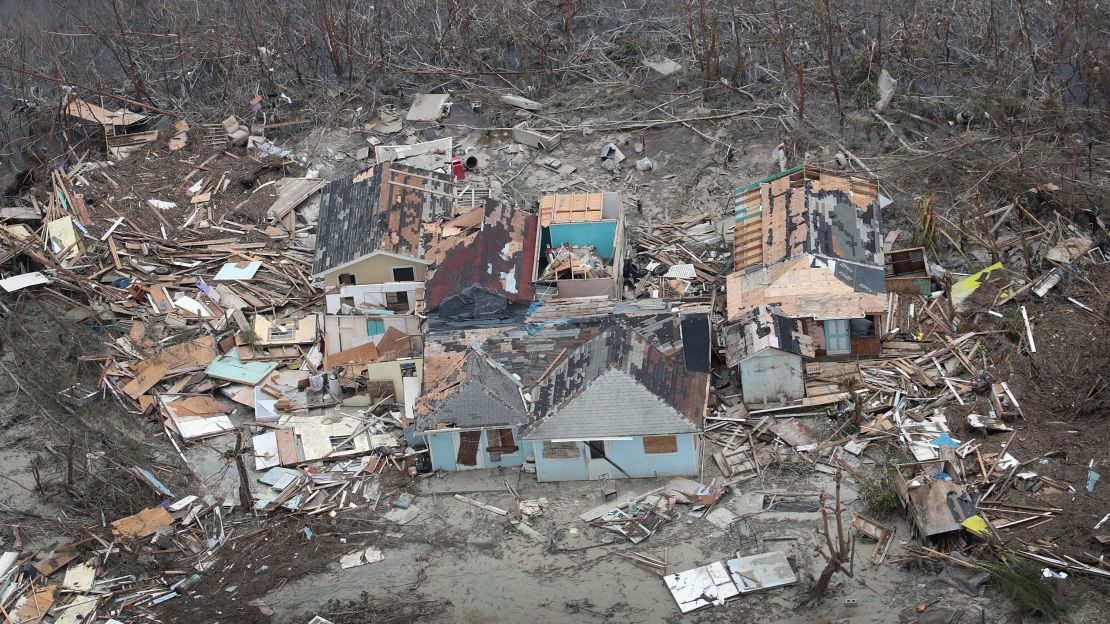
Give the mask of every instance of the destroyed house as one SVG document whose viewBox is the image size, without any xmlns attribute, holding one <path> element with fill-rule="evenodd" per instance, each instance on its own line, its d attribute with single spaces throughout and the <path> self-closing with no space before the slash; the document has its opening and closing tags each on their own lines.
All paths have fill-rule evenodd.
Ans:
<svg viewBox="0 0 1110 624">
<path fill-rule="evenodd" d="M 476 348 L 469 348 L 461 362 L 416 402 L 417 428 L 422 431 L 431 454 L 433 469 L 453 471 L 471 468 L 486 468 L 518 466 L 524 463 L 525 451 L 519 437 L 520 430 L 529 420 L 528 406 L 519 381 L 498 364 Z"/>
<path fill-rule="evenodd" d="M 548 326 L 504 325 L 463 329 L 441 329 L 429 333 L 425 342 L 423 395 L 416 403 L 414 433 L 422 435 L 429 448 L 433 469 L 450 471 L 522 465 L 531 454 L 531 443 L 519 439 L 520 430 L 531 418 L 527 403 L 522 403 L 525 417 L 521 420 L 504 405 L 512 405 L 512 393 L 505 390 L 506 378 L 518 389 L 523 402 L 527 388 L 541 380 L 553 361 L 601 333 L 601 315 L 584 319 L 572 319 Z M 504 410 L 500 416 L 495 413 L 471 416 L 465 406 L 491 402 Z M 513 446 L 520 447 L 518 452 L 505 451 Z M 485 380 L 490 380 L 490 388 L 482 388 Z M 477 452 L 473 453 L 470 446 L 477 442 Z"/>
<path fill-rule="evenodd" d="M 405 315 L 422 314 L 425 309 L 425 286 L 420 282 L 405 281 L 375 284 L 340 286 L 325 293 L 325 309 L 328 314 L 358 314 L 373 315 L 392 314 Z"/>
<path fill-rule="evenodd" d="M 320 210 L 312 274 L 323 279 L 327 289 L 347 287 L 352 297 L 356 296 L 352 287 L 397 282 L 424 282 L 430 261 L 425 258 L 424 224 L 451 214 L 453 199 L 451 179 L 448 175 L 392 163 L 383 163 L 344 179 L 331 182 L 320 190 Z M 387 292 L 387 302 L 403 306 L 408 290 Z"/>
<path fill-rule="evenodd" d="M 387 402 L 400 404 L 415 400 L 419 392 L 423 370 L 423 351 L 424 341 L 420 319 L 415 315 L 325 315 L 324 320 L 324 369 L 337 373 L 341 380 L 365 388 L 361 393 L 373 399 L 392 398 Z"/>
<path fill-rule="evenodd" d="M 583 319 L 571 319 L 519 328 L 484 328 L 430 336 L 425 352 L 428 371 L 425 395 L 417 405 L 417 429 L 428 442 L 434 468 L 447 470 L 527 464 L 534 465 L 539 481 L 579 480 L 697 474 L 699 458 L 700 431 L 708 394 L 709 326 L 707 313 L 701 310 L 690 313 L 606 314 Z M 518 388 L 526 411 L 517 412 L 510 386 Z M 476 406 L 497 404 L 499 408 L 459 410 L 458 405 Z"/>
<path fill-rule="evenodd" d="M 521 211 L 493 200 L 487 200 L 484 204 L 466 211 L 454 218 L 426 226 L 428 233 L 427 258 L 433 263 L 426 281 L 426 309 L 451 318 L 476 319 L 496 317 L 511 304 L 519 302 L 531 303 L 535 292 L 532 281 L 536 268 L 536 253 L 538 237 L 538 219 L 535 215 Z"/>
<path fill-rule="evenodd" d="M 746 313 L 765 305 L 776 305 L 784 315 L 799 322 L 799 332 L 812 338 L 815 357 L 877 354 L 880 350 L 881 324 L 888 306 L 880 215 L 879 191 L 875 181 L 845 174 L 838 174 L 811 167 L 797 167 L 737 190 L 733 273 L 727 277 L 727 306 L 729 322 L 740 322 Z"/>
<path fill-rule="evenodd" d="M 602 295 L 620 300 L 622 293 L 624 251 L 623 228 L 623 210 L 619 193 L 608 192 L 591 194 L 553 195 L 541 197 L 539 209 L 541 252 L 536 276 L 537 292 L 560 298 L 567 298 Z"/>
<path fill-rule="evenodd" d="M 764 305 L 745 313 L 739 322 L 725 329 L 726 365 L 739 369 L 743 396 L 746 403 L 775 403 L 804 398 L 806 394 L 803 357 L 813 357 L 812 338 L 800 331 L 800 322 L 785 315 L 778 307 Z"/>
<path fill-rule="evenodd" d="M 75 99 L 66 103 L 65 113 L 72 118 L 100 126 L 103 132 L 107 153 L 117 158 L 124 158 L 132 151 L 143 144 L 157 140 L 160 133 L 152 127 L 159 117 L 122 109 L 112 111 L 80 99 Z"/>
</svg>

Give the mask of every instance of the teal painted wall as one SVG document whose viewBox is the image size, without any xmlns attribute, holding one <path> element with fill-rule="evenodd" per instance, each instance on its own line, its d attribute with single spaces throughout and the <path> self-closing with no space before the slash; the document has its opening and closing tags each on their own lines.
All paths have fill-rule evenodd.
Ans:
<svg viewBox="0 0 1110 624">
<path fill-rule="evenodd" d="M 549 225 L 546 233 L 549 237 L 551 247 L 557 247 L 565 242 L 577 246 L 593 245 L 605 259 L 612 259 L 615 252 L 614 244 L 616 232 L 616 221 L 600 221 L 599 222 L 556 224 Z"/>
<path fill-rule="evenodd" d="M 676 436 L 676 453 L 660 454 L 644 454 L 642 437 L 635 437 L 631 440 L 606 441 L 606 453 L 627 475 L 611 465 L 603 459 L 588 460 L 588 450 L 584 442 L 578 443 L 580 454 L 576 459 L 550 459 L 542 457 L 542 442 L 534 441 L 538 481 L 545 482 L 575 480 L 588 480 L 590 472 L 587 462 L 603 462 L 604 466 L 593 473 L 607 473 L 612 478 L 640 478 L 662 476 L 689 476 L 698 474 L 699 453 L 696 434 L 681 434 Z"/>
</svg>

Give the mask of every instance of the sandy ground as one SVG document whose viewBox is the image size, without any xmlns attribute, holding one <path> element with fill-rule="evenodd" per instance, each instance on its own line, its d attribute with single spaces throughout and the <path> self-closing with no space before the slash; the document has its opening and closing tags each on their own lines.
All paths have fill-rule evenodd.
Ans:
<svg viewBox="0 0 1110 624">
<path fill-rule="evenodd" d="M 507 470 L 468 472 L 423 480 L 416 489 L 418 517 L 403 526 L 389 524 L 381 529 L 387 534 L 378 544 L 385 557 L 381 562 L 341 571 L 335 564 L 325 572 L 303 576 L 268 594 L 264 600 L 277 613 L 274 622 L 304 622 L 322 598 L 354 601 L 363 591 L 383 601 L 393 594 L 416 592 L 425 600 L 447 600 L 451 605 L 447 613 L 434 621 L 477 623 L 544 621 L 553 623 L 623 621 L 646 622 L 774 622 L 807 623 L 842 621 L 869 623 L 917 621 L 916 606 L 924 601 L 929 611 L 964 615 L 967 622 L 978 621 L 981 604 L 989 610 L 993 596 L 971 598 L 926 576 L 887 565 L 872 568 L 868 562 L 875 544 L 858 539 L 854 579 L 838 575 L 827 598 L 817 608 L 794 610 L 823 564 L 815 551 L 819 514 L 753 511 L 743 498 L 730 494 L 719 503 L 745 518 L 723 531 L 702 518 L 665 524 L 655 535 L 635 546 L 605 531 L 582 523 L 576 515 L 603 502 L 598 482 L 540 484 L 530 475 Z M 800 576 L 798 585 L 747 596 L 723 607 L 682 616 L 661 578 L 609 553 L 628 549 L 668 559 L 670 571 L 679 571 L 744 554 L 783 550 Z M 456 492 L 510 510 L 514 501 L 503 484 L 507 480 L 526 498 L 546 497 L 553 503 L 545 514 L 532 523 L 553 545 L 555 551 L 512 528 L 506 519 L 452 498 Z M 832 487 L 832 479 L 815 477 L 760 490 L 802 492 Z M 649 491 L 666 480 L 623 480 L 616 485 L 620 493 Z M 855 495 L 846 487 L 845 498 Z M 898 535 L 909 532 L 903 524 Z"/>
</svg>

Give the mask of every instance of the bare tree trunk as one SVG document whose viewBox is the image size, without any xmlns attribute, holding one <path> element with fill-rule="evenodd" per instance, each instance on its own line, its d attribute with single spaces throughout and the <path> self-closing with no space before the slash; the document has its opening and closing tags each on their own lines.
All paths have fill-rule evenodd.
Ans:
<svg viewBox="0 0 1110 624">
<path fill-rule="evenodd" d="M 819 548 L 818 552 L 827 562 L 818 579 L 808 592 L 806 598 L 797 606 L 800 608 L 818 602 L 827 591 L 833 575 L 838 571 L 843 572 L 849 576 L 853 576 L 851 569 L 843 567 L 850 561 L 852 553 L 852 542 L 843 525 L 841 499 L 841 488 L 842 472 L 838 471 L 835 476 L 835 501 L 834 508 L 830 510 L 826 505 L 824 491 L 820 496 L 820 502 L 823 527 L 817 531 L 825 538 L 826 553 Z M 829 517 L 831 513 L 835 517 L 836 539 L 834 543 L 831 531 Z"/>
</svg>

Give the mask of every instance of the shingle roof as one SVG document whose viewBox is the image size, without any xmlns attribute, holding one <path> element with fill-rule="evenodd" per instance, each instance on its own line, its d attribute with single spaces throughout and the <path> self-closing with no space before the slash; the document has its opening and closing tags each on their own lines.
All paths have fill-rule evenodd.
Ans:
<svg viewBox="0 0 1110 624">
<path fill-rule="evenodd" d="M 426 282 L 426 304 L 428 310 L 440 309 L 441 313 L 476 318 L 492 314 L 474 314 L 473 306 L 467 306 L 473 296 L 466 293 L 477 285 L 503 302 L 493 313 L 501 310 L 507 303 L 532 300 L 534 293 L 532 282 L 536 259 L 538 220 L 537 216 L 489 199 L 485 204 L 449 221 L 427 228 L 436 231 L 428 236 L 427 258 L 435 264 Z"/>
<path fill-rule="evenodd" d="M 486 354 L 513 374 L 518 375 L 525 387 L 531 387 L 565 348 L 568 353 L 601 332 L 601 319 L 574 320 L 537 329 L 519 325 L 510 325 L 492 328 L 432 331 L 425 339 L 424 364 L 424 387 L 431 387 L 441 377 L 460 363 L 472 344 L 477 344 Z"/>
<path fill-rule="evenodd" d="M 347 178 L 330 183 L 321 189 L 316 250 L 312 273 L 318 275 L 378 252 L 394 254 L 423 260 L 423 223 L 450 214 L 453 198 L 450 177 L 445 174 L 422 170 L 394 163 L 383 163 Z"/>
<path fill-rule="evenodd" d="M 612 370 L 618 370 L 642 391 L 654 397 L 652 419 L 677 414 L 696 430 L 704 414 L 708 385 L 708 370 L 701 370 L 702 352 L 709 352 L 707 312 L 653 312 L 634 314 L 604 314 L 532 325 L 432 332 L 427 338 L 424 355 L 424 384 L 426 389 L 449 388 L 443 382 L 465 361 L 473 345 L 512 374 L 519 375 L 523 388 L 531 395 L 533 419 L 552 421 L 596 380 Z M 685 332 L 693 351 L 688 366 L 683 337 Z M 609 426 L 603 422 L 607 417 L 622 418 L 614 412 L 598 420 L 599 431 Z"/>
<path fill-rule="evenodd" d="M 542 439 L 537 432 L 545 430 L 550 423 L 562 422 L 564 411 L 579 400 L 596 380 L 614 370 L 625 376 L 641 390 L 655 397 L 658 401 L 639 405 L 647 411 L 637 411 L 627 414 L 620 410 L 598 409 L 592 427 L 576 416 L 587 408 L 578 406 L 571 416 L 581 436 L 600 435 L 614 427 L 607 421 L 631 418 L 645 422 L 645 431 L 676 414 L 687 422 L 691 430 L 696 430 L 703 419 L 707 395 L 708 373 L 688 370 L 680 343 L 676 343 L 678 319 L 676 315 L 666 314 L 672 333 L 663 330 L 668 324 L 658 317 L 658 324 L 646 323 L 643 318 L 635 318 L 636 326 L 627 318 L 613 317 L 601 333 L 562 358 L 530 392 L 533 403 L 534 424 L 530 425 L 524 436 L 529 439 Z M 646 329 L 653 330 L 646 334 L 639 333 Z M 606 382 L 605 387 L 619 382 Z"/>
<path fill-rule="evenodd" d="M 813 357 L 814 353 L 812 339 L 801 331 L 800 322 L 787 316 L 777 306 L 761 306 L 744 314 L 737 323 L 726 328 L 726 365 L 737 366 L 741 361 L 766 349 L 773 348 L 791 353 Z"/>
<path fill-rule="evenodd" d="M 736 320 L 744 313 L 765 304 L 777 304 L 791 317 L 853 318 L 885 309 L 885 286 L 881 214 L 878 186 L 874 180 L 830 172 L 813 167 L 798 167 L 737 190 L 734 250 L 735 272 L 728 276 L 727 292 L 729 320 Z"/>
<path fill-rule="evenodd" d="M 591 382 L 577 395 L 566 403 L 554 416 L 543 420 L 525 435 L 529 439 L 598 438 L 637 435 L 662 435 L 695 432 L 698 428 L 664 400 L 646 388 L 629 374 L 619 369 L 609 369 Z"/>
<path fill-rule="evenodd" d="M 798 167 L 747 186 L 737 191 L 735 240 L 736 266 L 738 270 L 757 264 L 770 265 L 804 253 L 815 254 L 880 267 L 884 266 L 878 185 L 875 180 L 831 172 L 814 167 Z"/>
<path fill-rule="evenodd" d="M 435 427 L 438 422 L 462 428 L 493 427 L 525 424 L 529 418 L 518 384 L 503 368 L 487 359 L 483 354 L 472 350 L 467 355 L 461 366 L 441 380 L 439 384 L 423 394 L 416 404 L 417 429 L 424 430 Z"/>
</svg>

